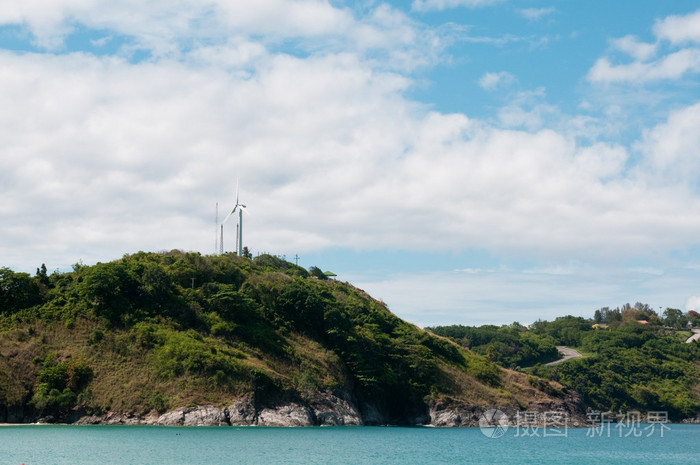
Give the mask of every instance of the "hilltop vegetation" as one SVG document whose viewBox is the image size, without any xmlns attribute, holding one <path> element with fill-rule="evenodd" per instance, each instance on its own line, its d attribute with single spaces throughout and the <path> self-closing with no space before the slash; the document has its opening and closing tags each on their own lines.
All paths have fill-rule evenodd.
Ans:
<svg viewBox="0 0 700 465">
<path fill-rule="evenodd" d="M 308 400 L 324 392 L 342 392 L 363 410 L 378 411 L 388 423 L 409 423 L 424 414 L 429 404 L 436 402 L 459 402 L 470 405 L 512 405 L 522 409 L 535 401 L 552 401 L 551 396 L 529 385 L 525 375 L 509 372 L 445 339 L 438 338 L 392 315 L 383 304 L 348 284 L 310 276 L 307 270 L 267 254 L 252 260 L 231 254 L 212 256 L 176 251 L 158 254 L 140 252 L 112 262 L 86 266 L 77 263 L 70 272 L 48 274 L 43 264 L 34 276 L 0 268 L 0 418 L 31 419 L 50 416 L 64 421 L 78 415 L 118 411 L 138 414 L 200 404 L 224 405 L 242 396 L 253 396 L 258 404 Z"/>
<path fill-rule="evenodd" d="M 549 335 L 539 335 L 532 331 L 528 331 L 517 322 L 511 325 L 498 327 L 494 325 L 486 325 L 479 327 L 472 327 L 460 325 L 426 328 L 436 334 L 450 338 L 464 347 L 484 356 L 490 361 L 495 362 L 507 368 L 515 368 L 531 366 L 556 360 L 559 356 L 556 347 L 556 339 Z"/>
<path fill-rule="evenodd" d="M 553 321 L 537 321 L 527 328 L 518 324 L 500 327 L 490 326 L 475 327 L 453 326 L 429 328 L 433 332 L 446 336 L 504 366 L 533 367 L 525 371 L 543 378 L 558 382 L 579 392 L 588 407 L 598 411 L 625 412 L 631 410 L 668 412 L 670 417 L 677 420 L 697 416 L 700 412 L 700 346 L 697 342 L 685 343 L 691 332 L 685 329 L 688 323 L 700 325 L 700 319 L 695 312 L 684 313 L 676 309 L 666 309 L 661 316 L 644 304 L 638 303 L 634 306 L 628 305 L 615 309 L 603 308 L 596 311 L 592 319 L 570 316 L 557 318 Z M 572 346 L 586 356 L 551 366 L 543 365 L 558 358 L 552 351 L 556 345 Z"/>
</svg>

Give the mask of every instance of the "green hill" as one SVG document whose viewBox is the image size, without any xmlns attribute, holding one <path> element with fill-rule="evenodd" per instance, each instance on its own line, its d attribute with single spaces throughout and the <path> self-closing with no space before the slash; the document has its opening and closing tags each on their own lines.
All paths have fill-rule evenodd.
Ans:
<svg viewBox="0 0 700 465">
<path fill-rule="evenodd" d="M 138 253 L 94 266 L 75 265 L 71 272 L 47 274 L 44 266 L 33 276 L 0 268 L 0 421 L 34 421 L 41 418 L 53 421 L 74 421 L 83 416 L 126 415 L 136 417 L 152 416 L 183 407 L 209 405 L 221 408 L 246 398 L 257 414 L 267 407 L 318 405 L 331 397 L 355 408 L 364 423 L 411 424 L 434 421 L 435 411 L 460 411 L 445 424 L 468 424 L 486 407 L 495 406 L 517 410 L 538 406 L 565 406 L 565 392 L 558 383 L 532 382 L 526 375 L 504 369 L 446 339 L 434 336 L 396 317 L 381 303 L 349 284 L 310 276 L 307 270 L 267 254 L 251 260 L 230 254 L 211 256 L 173 251 L 166 253 Z M 465 412 L 476 414 L 474 418 L 465 419 Z"/>
<path fill-rule="evenodd" d="M 634 307 L 628 304 L 619 309 L 604 308 L 595 312 L 593 320 L 570 316 L 557 318 L 553 321 L 537 321 L 527 328 L 516 323 L 504 327 L 486 326 L 479 327 L 449 326 L 429 328 L 433 332 L 447 337 L 494 362 L 506 367 L 530 367 L 524 371 L 561 384 L 579 393 L 587 407 L 599 412 L 658 411 L 666 412 L 675 421 L 700 418 L 700 344 L 696 342 L 685 343 L 691 333 L 687 328 L 687 322 L 700 325 L 700 319 L 676 309 L 667 309 L 661 317 L 647 305 L 638 303 Z M 579 350 L 585 356 L 554 365 L 545 365 L 557 358 L 555 345 L 571 346 Z"/>
</svg>

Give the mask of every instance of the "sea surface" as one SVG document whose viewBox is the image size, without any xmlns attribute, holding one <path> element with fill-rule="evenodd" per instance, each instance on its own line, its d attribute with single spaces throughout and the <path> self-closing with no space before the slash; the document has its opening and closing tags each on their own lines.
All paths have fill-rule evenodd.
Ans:
<svg viewBox="0 0 700 465">
<path fill-rule="evenodd" d="M 521 431 L 514 428 L 494 434 L 494 430 L 473 428 L 329 427 L 314 428 L 210 427 L 71 426 L 0 426 L 0 463 L 14 465 L 58 465 L 107 464 L 134 465 L 305 464 L 351 464 L 355 465 L 410 464 L 554 464 L 558 465 L 613 464 L 681 464 L 685 465 L 700 464 L 700 425 L 665 425 L 662 432 L 657 424 L 653 429 L 641 424 L 636 431 L 615 429 L 593 431 L 586 428 L 550 431 L 537 430 Z"/>
</svg>

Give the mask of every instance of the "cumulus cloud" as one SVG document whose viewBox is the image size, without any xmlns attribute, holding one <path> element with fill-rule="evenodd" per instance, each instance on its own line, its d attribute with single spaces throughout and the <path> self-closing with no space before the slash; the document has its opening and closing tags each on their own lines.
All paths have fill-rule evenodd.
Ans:
<svg viewBox="0 0 700 465">
<path fill-rule="evenodd" d="M 684 16 L 672 15 L 656 22 L 653 29 L 656 36 L 662 39 L 668 40 L 673 43 L 692 42 L 700 42 L 700 10 Z"/>
<path fill-rule="evenodd" d="M 695 74 L 700 72 L 700 48 L 692 44 L 679 48 L 672 49 L 664 54 L 658 54 L 659 43 L 666 42 L 677 46 L 686 42 L 700 42 L 700 35 L 696 26 L 700 25 L 700 11 L 686 16 L 670 16 L 656 23 L 654 27 L 654 32 L 657 39 L 657 43 L 643 43 L 633 36 L 627 36 L 611 41 L 613 50 L 621 52 L 632 58 L 631 62 L 618 64 L 609 56 L 599 58 L 590 70 L 587 77 L 589 81 L 596 83 L 644 83 L 652 81 L 677 80 L 689 74 Z"/>
<path fill-rule="evenodd" d="M 538 20 L 544 17 L 556 12 L 556 8 L 552 7 L 548 7 L 546 8 L 526 8 L 520 10 L 520 14 L 525 18 L 529 20 Z"/>
<path fill-rule="evenodd" d="M 246 233 L 252 250 L 291 253 L 338 247 L 362 250 L 427 248 L 435 252 L 480 247 L 497 253 L 602 260 L 693 244 L 700 224 L 700 202 L 681 184 L 648 186 L 645 176 L 627 171 L 630 155 L 624 147 L 610 143 L 585 143 L 546 122 L 560 112 L 535 98 L 545 92 L 521 93 L 500 113 L 498 125 L 460 115 L 431 111 L 405 97 L 413 82 L 402 66 L 387 66 L 364 49 L 390 43 L 389 37 L 400 38 L 387 52 L 394 58 L 421 41 L 421 29 L 390 8 L 378 7 L 358 18 L 325 2 L 285 2 L 284 13 L 294 18 L 296 8 L 309 8 L 309 18 L 323 19 L 324 24 L 305 32 L 297 25 L 280 23 L 280 34 L 337 34 L 353 37 L 346 45 L 297 55 L 283 52 L 255 35 L 266 31 L 254 19 L 275 2 L 261 2 L 236 18 L 237 4 L 177 2 L 182 11 L 161 4 L 164 20 L 150 25 L 152 36 L 145 32 L 146 19 L 154 20 L 152 6 L 133 7 L 134 22 L 108 14 L 112 7 L 99 1 L 63 1 L 42 13 L 27 7 L 0 10 L 3 20 L 34 24 L 42 14 L 63 25 L 69 15 L 116 34 L 131 34 L 146 43 L 150 37 L 192 38 L 223 23 L 235 28 L 221 40 L 199 43 L 137 63 L 122 55 L 100 57 L 84 53 L 0 53 L 0 107 L 11 110 L 0 113 L 0 192 L 5 200 L 0 207 L 0 254 L 8 264 L 107 259 L 137 249 L 156 250 L 176 247 L 206 252 L 213 250 L 215 201 L 225 210 L 233 200 L 236 177 L 240 179 L 242 200 L 249 206 Z M 672 130 L 680 149 L 696 144 L 694 106 L 674 114 L 646 135 L 646 162 L 673 171 L 688 161 L 654 142 Z M 484 80 L 485 87 L 509 82 L 509 74 L 498 74 Z M 211 18 L 211 10 L 230 8 L 231 15 Z M 96 4 L 103 14 L 88 14 Z"/>
<path fill-rule="evenodd" d="M 667 121 L 645 132 L 642 139 L 638 145 L 638 149 L 645 154 L 646 165 L 642 167 L 656 183 L 671 184 L 676 183 L 693 184 L 700 173 L 700 121 L 700 102 L 691 106 L 672 112 Z"/>
<path fill-rule="evenodd" d="M 486 90 L 493 90 L 499 87 L 505 87 L 510 85 L 516 82 L 517 78 L 510 73 L 506 72 L 488 72 L 481 77 L 479 81 L 479 86 Z"/>
<path fill-rule="evenodd" d="M 621 38 L 613 40 L 611 43 L 615 49 L 628 54 L 636 60 L 645 61 L 652 57 L 656 52 L 657 44 L 652 44 L 641 42 L 636 36 L 628 35 Z"/>
<path fill-rule="evenodd" d="M 265 46 L 299 44 L 304 53 L 320 51 L 362 53 L 375 58 L 385 66 L 404 69 L 430 64 L 445 44 L 439 35 L 413 21 L 400 11 L 384 3 L 356 15 L 348 8 L 338 8 L 323 0 L 241 0 L 233 2 L 226 0 L 186 0 L 142 2 L 137 0 L 112 1 L 106 0 L 40 0 L 32 2 L 4 2 L 0 7 L 0 24 L 11 24 L 23 26 L 30 32 L 37 46 L 53 51 L 61 51 L 66 38 L 79 26 L 93 30 L 108 30 L 124 40 L 121 53 L 129 56 L 140 50 L 156 57 L 182 58 L 183 53 L 207 44 L 213 46 L 225 44 L 233 36 L 254 37 Z"/>
<path fill-rule="evenodd" d="M 599 58 L 588 73 L 588 79 L 593 82 L 635 82 L 642 83 L 650 81 L 669 80 L 676 80 L 687 74 L 700 72 L 700 49 L 684 49 L 670 54 L 655 61 L 647 62 L 636 61 L 628 64 L 618 65 L 612 64 L 608 58 Z"/>
<path fill-rule="evenodd" d="M 3 238 L 0 252 L 10 263 L 82 257 L 86 260 L 112 258 L 126 251 L 182 248 L 206 251 L 213 250 L 215 201 L 220 201 L 222 212 L 232 201 L 236 176 L 241 180 L 241 196 L 252 214 L 247 220 L 248 245 L 259 251 L 301 252 L 329 247 L 411 249 L 427 246 L 434 251 L 479 247 L 504 253 L 598 259 L 693 243 L 700 223 L 700 204 L 680 188 L 650 189 L 623 174 L 628 153 L 620 146 L 601 144 L 581 146 L 565 134 L 543 128 L 501 129 L 462 115 L 431 112 L 402 97 L 411 82 L 401 75 L 379 70 L 352 54 L 334 54 L 305 58 L 273 53 L 241 41 L 232 43 L 224 68 L 166 59 L 135 64 L 123 59 L 86 55 L 0 54 L 0 106 L 14 110 L 0 115 L 2 207 Z M 674 136 L 694 145 L 693 120 L 676 115 L 648 134 L 650 142 L 680 124 Z M 664 149 L 650 144 L 650 161 Z M 667 157 L 666 166 L 681 166 L 683 161 Z"/>
<path fill-rule="evenodd" d="M 507 104 L 500 108 L 498 114 L 500 123 L 505 127 L 517 129 L 526 129 L 530 131 L 536 131 L 542 128 L 546 123 L 555 119 L 561 116 L 557 108 L 546 103 L 545 89 L 540 87 L 536 89 L 527 91 L 518 91 L 508 96 L 507 100 Z"/>
<path fill-rule="evenodd" d="M 461 7 L 467 7 L 472 8 L 493 5 L 504 1 L 506 0 L 414 0 L 412 4 L 412 8 L 417 11 L 425 12 L 430 11 L 439 11 Z"/>
</svg>

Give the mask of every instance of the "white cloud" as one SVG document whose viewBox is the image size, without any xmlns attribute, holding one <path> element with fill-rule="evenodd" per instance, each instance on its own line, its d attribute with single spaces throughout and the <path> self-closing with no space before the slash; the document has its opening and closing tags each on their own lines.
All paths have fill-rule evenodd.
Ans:
<svg viewBox="0 0 700 465">
<path fill-rule="evenodd" d="M 339 246 L 363 250 L 428 248 L 437 252 L 475 247 L 506 254 L 600 261 L 694 244 L 700 223 L 700 202 L 680 184 L 649 186 L 646 178 L 625 176 L 626 149 L 612 144 L 579 145 L 565 133 L 524 124 L 526 130 L 500 129 L 459 114 L 430 113 L 401 96 L 411 82 L 399 74 L 375 70 L 370 63 L 348 53 L 299 58 L 267 51 L 245 41 L 233 41 L 217 67 L 209 50 L 206 61 L 196 52 L 192 61 L 159 60 L 135 65 L 119 58 L 99 58 L 83 54 L 53 55 L 0 53 L 0 107 L 13 110 L 0 113 L 0 190 L 4 201 L 0 223 L 13 226 L 0 231 L 0 254 L 8 264 L 69 262 L 112 258 L 137 249 L 156 250 L 177 247 L 207 252 L 213 250 L 213 202 L 221 201 L 222 212 L 233 199 L 235 177 L 241 179 L 241 196 L 252 214 L 246 221 L 247 241 L 253 250 L 293 253 Z M 688 159 L 664 155 L 661 141 L 670 130 L 680 149 L 696 145 L 696 107 L 689 107 L 647 134 L 648 160 L 664 159 L 666 169 L 683 170 Z"/>
<path fill-rule="evenodd" d="M 90 43 L 95 47 L 103 47 L 114 38 L 111 36 L 104 36 L 106 37 L 102 37 L 99 39 L 90 40 Z"/>
<path fill-rule="evenodd" d="M 637 60 L 644 61 L 652 57 L 656 52 L 657 44 L 652 44 L 640 42 L 636 36 L 628 35 L 621 38 L 613 40 L 612 43 L 613 47 L 618 50 L 627 54 Z"/>
<path fill-rule="evenodd" d="M 0 54 L 0 153 L 0 223 L 5 225 L 0 232 L 0 254 L 8 265 L 66 264 L 80 259 L 109 259 L 138 249 L 155 250 L 177 247 L 213 251 L 214 201 L 221 201 L 222 212 L 232 200 L 235 178 L 240 178 L 242 199 L 250 208 L 246 229 L 252 250 L 293 253 L 338 246 L 361 250 L 430 248 L 433 252 L 474 247 L 500 254 L 603 261 L 695 244 L 700 223 L 700 203 L 688 188 L 689 179 L 650 185 L 645 173 L 627 172 L 628 150 L 616 144 L 580 143 L 564 126 L 550 124 L 551 119 L 568 119 L 543 101 L 544 90 L 518 94 L 500 113 L 499 127 L 463 115 L 432 112 L 403 96 L 413 83 L 407 76 L 363 51 L 368 47 L 383 46 L 396 60 L 423 40 L 403 15 L 383 6 L 358 19 L 323 2 L 294 2 L 285 11 L 294 18 L 294 8 L 309 7 L 312 17 L 322 17 L 339 29 L 338 38 L 353 37 L 346 45 L 298 57 L 278 52 L 266 41 L 249 36 L 263 10 L 243 12 L 250 19 L 211 19 L 207 9 L 198 20 L 217 28 L 223 20 L 239 26 L 222 40 L 136 64 L 119 57 L 97 57 L 85 54 Z M 645 159 L 671 172 L 682 170 L 688 159 L 663 153 L 667 148 L 654 143 L 670 131 L 680 148 L 696 145 L 694 107 L 689 107 L 647 133 Z M 163 7 L 164 20 L 151 25 L 154 38 L 176 37 L 192 27 L 194 13 Z M 132 31 L 147 42 L 145 27 L 152 9 L 135 10 L 133 23 L 111 16 L 119 35 Z M 60 17 L 65 19 L 69 10 L 79 17 L 92 17 L 92 25 L 109 23 L 81 12 L 98 3 L 107 18 L 111 7 L 95 2 L 64 2 Z M 280 34 L 332 34 L 321 26 L 307 32 L 294 32 L 300 26 L 282 22 Z M 491 82 L 509 82 L 506 73 Z M 390 48 L 390 37 L 397 37 L 397 48 Z M 193 2 L 176 4 L 186 10 Z"/>
<path fill-rule="evenodd" d="M 488 72 L 481 77 L 479 81 L 479 86 L 486 90 L 493 90 L 499 87 L 506 87 L 516 82 L 517 82 L 517 78 L 510 73 L 506 72 Z"/>
<path fill-rule="evenodd" d="M 508 103 L 499 110 L 498 115 L 500 123 L 505 127 L 512 128 L 522 128 L 532 131 L 536 131 L 542 128 L 546 122 L 550 121 L 560 116 L 557 108 L 546 103 L 545 98 L 545 91 L 542 87 L 528 91 L 522 91 L 515 93 L 508 98 Z"/>
<path fill-rule="evenodd" d="M 286 44 L 294 43 L 305 51 L 356 52 L 377 58 L 386 67 L 395 67 L 404 70 L 432 63 L 444 45 L 438 35 L 410 19 L 406 14 L 383 3 L 357 16 L 348 8 L 338 8 L 323 0 L 238 0 L 234 2 L 226 0 L 161 0 L 145 2 L 138 0 L 125 0 L 118 2 L 107 0 L 36 0 L 23 2 L 13 1 L 0 4 L 0 24 L 16 24 L 24 26 L 31 32 L 37 45 L 53 51 L 62 49 L 65 39 L 78 25 L 95 30 L 104 30 L 129 38 L 121 51 L 128 56 L 139 50 L 146 50 L 154 57 L 180 58 L 185 52 L 204 44 L 214 47 L 226 44 L 232 36 L 253 37 L 263 45 Z"/>
<path fill-rule="evenodd" d="M 700 103 L 672 112 L 667 121 L 647 131 L 638 145 L 637 149 L 645 155 L 645 164 L 642 168 L 650 177 L 649 181 L 662 184 L 687 183 L 694 184 L 700 174 L 700 119 Z"/>
<path fill-rule="evenodd" d="M 521 9 L 520 14 L 525 18 L 531 20 L 538 20 L 545 16 L 552 14 L 556 12 L 556 8 L 552 7 L 545 8 L 529 8 Z"/>
<path fill-rule="evenodd" d="M 689 310 L 698 311 L 700 308 L 700 297 L 694 295 L 690 297 L 689 297 L 687 301 L 686 300 L 685 309 L 687 311 L 691 311 Z"/>
<path fill-rule="evenodd" d="M 412 8 L 417 11 L 425 12 L 430 11 L 439 11 L 461 7 L 467 7 L 472 8 L 477 7 L 488 6 L 503 2 L 504 0 L 414 0 L 412 4 Z"/>
<path fill-rule="evenodd" d="M 656 23 L 654 29 L 658 43 L 645 43 L 630 35 L 610 41 L 613 49 L 624 53 L 633 59 L 630 63 L 615 64 L 610 57 L 603 57 L 598 59 L 589 71 L 587 78 L 590 82 L 599 83 L 642 83 L 665 80 L 678 80 L 689 74 L 694 74 L 700 72 L 700 49 L 692 46 L 674 50 L 652 59 L 657 55 L 660 41 L 669 41 L 673 46 L 685 42 L 700 41 L 700 35 L 696 26 L 700 26 L 700 11 L 686 16 L 670 16 Z"/>
<path fill-rule="evenodd" d="M 700 73 L 700 49 L 683 49 L 668 55 L 656 61 L 646 63 L 638 61 L 623 65 L 614 65 L 606 58 L 599 58 L 589 72 L 588 79 L 592 82 L 635 82 L 642 83 L 650 81 L 669 80 L 678 79 L 689 73 Z"/>
<path fill-rule="evenodd" d="M 653 29 L 655 35 L 661 39 L 668 40 L 673 43 L 692 42 L 700 42 L 700 10 L 684 16 L 672 15 L 656 22 Z"/>
<path fill-rule="evenodd" d="M 539 319 L 551 320 L 567 314 L 591 318 L 596 309 L 607 306 L 614 308 L 628 303 L 645 302 L 653 308 L 666 307 L 693 309 L 700 309 L 700 297 L 691 297 L 685 301 L 687 295 L 693 295 L 697 288 L 696 276 L 685 274 L 680 270 L 672 269 L 657 273 L 616 266 L 597 268 L 580 265 L 569 265 L 565 268 L 519 271 L 507 269 L 466 273 L 435 272 L 431 273 L 405 273 L 389 276 L 381 280 L 358 282 L 358 286 L 386 302 L 391 310 L 400 316 L 421 326 L 461 324 L 468 325 L 509 324 L 515 321 L 528 325 Z"/>
</svg>

